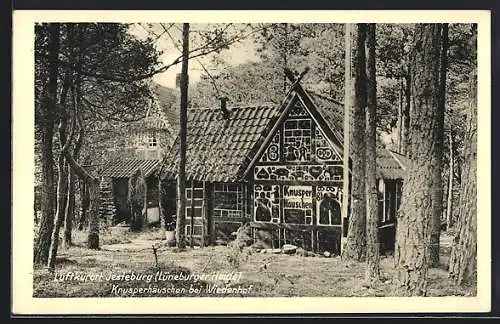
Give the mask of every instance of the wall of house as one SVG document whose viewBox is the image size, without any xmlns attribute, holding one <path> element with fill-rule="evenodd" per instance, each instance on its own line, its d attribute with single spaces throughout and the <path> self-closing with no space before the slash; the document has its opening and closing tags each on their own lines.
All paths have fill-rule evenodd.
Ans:
<svg viewBox="0 0 500 324">
<path fill-rule="evenodd" d="M 254 166 L 250 181 L 254 235 L 255 240 L 267 246 L 278 247 L 284 244 L 294 244 L 309 250 L 339 253 L 339 245 L 343 222 L 341 215 L 343 184 L 343 163 L 337 148 L 329 141 L 321 128 L 304 108 L 301 102 L 297 101 L 291 109 L 288 116 L 272 136 L 271 140 Z"/>
<path fill-rule="evenodd" d="M 247 209 L 247 193 L 245 184 L 240 183 L 217 183 L 212 185 L 212 201 L 211 208 L 213 235 L 213 239 L 214 243 L 226 243 L 234 238 L 234 234 L 243 223 L 247 222 L 249 217 Z"/>
<path fill-rule="evenodd" d="M 378 203 L 379 227 L 379 239 L 381 243 L 381 252 L 394 251 L 397 212 L 401 203 L 403 181 L 400 179 L 395 180 L 385 179 L 379 179 Z"/>
<path fill-rule="evenodd" d="M 240 226 L 249 220 L 248 209 L 247 186 L 241 183 L 216 183 L 198 182 L 187 182 L 186 187 L 186 223 L 185 228 L 188 244 L 201 245 L 216 244 L 214 245 L 226 244 L 235 238 L 234 234 Z M 165 186 L 165 194 L 171 193 L 167 198 L 162 198 L 165 208 L 165 212 L 175 212 L 175 193 L 172 189 L 174 183 Z"/>
<path fill-rule="evenodd" d="M 328 251 L 334 253 L 340 253 L 340 238 L 342 226 L 341 213 L 341 196 L 338 187 L 342 185 L 334 181 L 312 181 L 302 180 L 291 184 L 290 180 L 260 181 L 254 179 L 250 182 L 240 183 L 218 183 L 188 182 L 186 186 L 186 236 L 188 243 L 193 245 L 226 244 L 235 238 L 235 234 L 239 227 L 246 223 L 250 222 L 253 229 L 252 233 L 255 243 L 265 248 L 277 248 L 285 244 L 293 244 L 308 250 L 314 250 L 318 252 Z M 379 215 L 380 223 L 379 234 L 382 252 L 393 249 L 394 244 L 396 212 L 401 200 L 401 180 L 384 180 L 379 186 Z M 164 209 L 175 215 L 175 181 L 165 185 L 164 196 L 162 198 Z M 348 223 L 344 222 L 344 231 Z"/>
<path fill-rule="evenodd" d="M 101 224 L 108 226 L 112 226 L 114 222 L 116 214 L 116 209 L 114 201 L 112 187 L 112 183 L 110 178 L 102 178 L 100 185 L 99 208 L 99 212 L 101 220 Z"/>
<path fill-rule="evenodd" d="M 144 159 L 162 159 L 164 154 L 165 150 L 169 149 L 172 144 L 172 140 L 170 136 L 168 136 L 167 132 L 163 131 L 160 129 L 141 129 L 135 134 L 131 138 L 129 142 L 129 149 L 131 149 L 134 155 L 134 157 Z"/>
</svg>

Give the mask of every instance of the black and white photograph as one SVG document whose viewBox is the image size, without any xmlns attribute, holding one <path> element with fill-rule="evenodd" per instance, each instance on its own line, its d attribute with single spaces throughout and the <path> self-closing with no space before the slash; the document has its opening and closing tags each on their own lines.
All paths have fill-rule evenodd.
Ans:
<svg viewBox="0 0 500 324">
<path fill-rule="evenodd" d="M 415 310 L 428 311 L 488 311 L 491 285 L 489 165 L 489 14 L 472 11 L 464 15 L 438 13 L 425 20 L 418 11 L 382 19 L 368 14 L 349 21 L 338 15 L 305 21 L 299 13 L 259 20 L 259 15 L 225 12 L 220 19 L 208 16 L 128 14 L 123 20 L 109 12 L 97 17 L 34 15 L 12 28 L 23 35 L 14 47 L 14 69 L 22 70 L 14 81 L 13 121 L 26 131 L 13 134 L 22 158 L 14 152 L 14 194 L 13 246 L 14 282 L 26 295 L 19 308 L 51 302 L 51 313 L 72 312 L 59 301 L 76 306 L 81 313 L 119 303 L 118 312 L 149 311 L 154 300 L 157 312 L 174 313 L 185 308 L 218 309 L 230 301 L 230 312 L 258 301 L 252 312 L 280 312 L 279 307 L 295 312 L 339 312 Z M 166 298 L 184 306 L 175 308 L 160 301 Z M 317 305 L 303 297 L 319 297 Z"/>
</svg>

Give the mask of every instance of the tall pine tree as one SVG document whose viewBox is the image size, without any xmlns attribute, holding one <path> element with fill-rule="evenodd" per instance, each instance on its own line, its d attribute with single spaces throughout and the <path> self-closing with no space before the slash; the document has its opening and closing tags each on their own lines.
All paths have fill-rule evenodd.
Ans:
<svg viewBox="0 0 500 324">
<path fill-rule="evenodd" d="M 466 134 L 464 152 L 465 167 L 463 168 L 462 175 L 459 205 L 459 213 L 456 228 L 456 232 L 449 262 L 449 274 L 456 284 L 462 284 L 467 281 L 474 280 L 477 272 L 477 207 L 476 199 L 477 195 L 477 183 L 476 179 L 477 173 L 477 68 L 474 64 L 470 77 L 470 106 L 467 113 Z M 477 58 L 477 26 L 473 25 L 470 46 L 472 50 L 472 57 Z"/>
<path fill-rule="evenodd" d="M 187 122 L 188 90 L 188 69 L 189 47 L 189 24 L 184 22 L 182 35 L 183 35 L 182 59 L 181 76 L 181 91 L 180 114 L 180 159 L 178 168 L 177 189 L 177 214 L 176 235 L 177 247 L 181 249 L 185 247 L 185 233 L 186 211 L 186 175 L 185 171 L 186 157 Z"/>
<path fill-rule="evenodd" d="M 403 288 L 404 293 L 408 295 L 426 295 L 427 291 L 428 251 L 430 243 L 430 233 L 431 217 L 433 210 L 433 197 L 434 182 L 433 178 L 435 165 L 430 157 L 436 144 L 439 121 L 439 80 L 440 28 L 439 24 L 417 24 L 415 32 L 413 50 L 411 59 L 412 93 L 413 108 L 410 117 L 409 156 L 411 160 L 403 188 L 402 201 L 397 221 L 395 258 L 398 274 L 398 279 Z"/>
<path fill-rule="evenodd" d="M 365 189 L 365 140 L 366 118 L 365 112 L 366 102 L 366 65 L 365 44 L 367 28 L 366 24 L 357 24 L 353 63 L 354 67 L 354 103 L 352 113 L 352 125 L 350 135 L 350 154 L 352 161 L 352 213 L 349 220 L 347 237 L 347 241 L 342 253 L 342 258 L 360 261 L 364 259 L 366 252 L 366 202 L 365 198 L 366 194 Z"/>
<path fill-rule="evenodd" d="M 366 282 L 373 282 L 379 280 L 379 253 L 378 226 L 378 198 L 376 172 L 376 125 L 377 121 L 376 114 L 376 81 L 375 58 L 375 24 L 368 24 L 366 42 L 367 92 L 366 131 L 366 215 L 367 219 L 366 230 L 367 249 L 366 254 Z"/>
<path fill-rule="evenodd" d="M 433 204 L 431 220 L 431 240 L 429 248 L 429 266 L 434 267 L 439 265 L 440 236 L 441 220 L 443 213 L 443 189 L 442 176 L 444 145 L 444 128 L 445 106 L 446 82 L 448 31 L 448 24 L 440 24 L 439 45 L 440 45 L 439 62 L 439 83 L 438 87 L 439 91 L 438 106 L 436 125 L 436 131 L 434 132 L 435 142 L 432 153 L 431 158 L 434 165 L 433 174 L 433 179 L 434 183 L 432 192 L 433 196 L 432 201 Z"/>
</svg>

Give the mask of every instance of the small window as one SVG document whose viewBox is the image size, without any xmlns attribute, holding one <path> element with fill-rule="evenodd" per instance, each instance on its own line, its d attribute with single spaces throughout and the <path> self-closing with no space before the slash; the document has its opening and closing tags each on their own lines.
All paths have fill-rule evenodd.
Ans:
<svg viewBox="0 0 500 324">
<path fill-rule="evenodd" d="M 255 197 L 254 204 L 254 220 L 258 222 L 265 222 L 280 223 L 280 187 L 277 185 L 259 185 L 254 185 L 254 193 Z"/>
<path fill-rule="evenodd" d="M 387 181 L 385 187 L 385 221 L 390 221 L 394 220 L 396 216 L 397 206 L 396 207 L 397 201 L 397 191 L 396 182 L 391 180 L 392 181 Z"/>
<path fill-rule="evenodd" d="M 387 220 L 386 217 L 385 206 L 386 186 L 385 182 L 383 179 L 379 179 L 378 190 L 378 209 L 379 221 L 383 223 Z"/>
<path fill-rule="evenodd" d="M 148 147 L 156 147 L 157 145 L 157 141 L 156 134 L 154 133 L 152 133 L 148 135 L 147 139 L 147 143 Z"/>
<path fill-rule="evenodd" d="M 398 212 L 401 204 L 402 196 L 402 181 L 398 180 L 396 183 L 396 212 Z"/>
<path fill-rule="evenodd" d="M 341 210 L 339 202 L 333 198 L 333 195 L 325 192 L 322 198 L 318 203 L 318 224 L 323 225 L 341 225 Z"/>
<path fill-rule="evenodd" d="M 214 189 L 214 217 L 232 218 L 241 217 L 243 216 L 243 194 L 241 186 L 236 184 L 221 184 L 215 184 Z"/>
</svg>

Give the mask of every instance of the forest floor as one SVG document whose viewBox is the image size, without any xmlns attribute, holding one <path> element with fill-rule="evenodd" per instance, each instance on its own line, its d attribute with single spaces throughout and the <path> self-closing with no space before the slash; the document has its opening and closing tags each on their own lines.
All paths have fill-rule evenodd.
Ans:
<svg viewBox="0 0 500 324">
<path fill-rule="evenodd" d="M 381 257 L 381 282 L 370 286 L 364 283 L 364 263 L 342 261 L 339 257 L 308 256 L 262 253 L 248 247 L 241 250 L 227 246 L 213 246 L 202 248 L 187 248 L 183 251 L 161 245 L 161 232 L 153 230 L 143 233 L 108 233 L 101 236 L 101 250 L 87 250 L 84 245 L 84 232 L 74 232 L 75 247 L 60 249 L 54 274 L 41 267 L 34 267 L 34 297 L 162 297 L 185 296 L 197 297 L 204 296 L 231 297 L 331 297 L 402 296 L 395 279 L 394 258 L 390 255 Z M 440 266 L 429 270 L 428 296 L 476 296 L 476 283 L 464 287 L 457 287 L 447 278 L 447 266 L 450 250 L 450 237 L 443 234 Z M 153 251 L 153 245 L 157 246 L 157 262 Z"/>
</svg>

